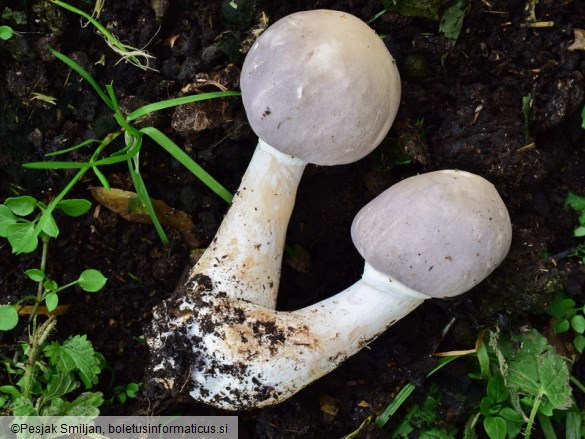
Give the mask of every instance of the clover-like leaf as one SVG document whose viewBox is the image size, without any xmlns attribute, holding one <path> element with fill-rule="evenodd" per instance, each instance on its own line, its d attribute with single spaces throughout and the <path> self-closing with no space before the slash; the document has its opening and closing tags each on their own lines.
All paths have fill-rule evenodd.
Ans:
<svg viewBox="0 0 585 439">
<path fill-rule="evenodd" d="M 82 272 L 78 280 L 80 286 L 84 291 L 91 292 L 95 292 L 100 290 L 105 284 L 107 282 L 107 278 L 99 271 L 94 269 L 88 269 Z"/>
<path fill-rule="evenodd" d="M 19 216 L 26 216 L 32 213 L 37 205 L 37 200 L 30 196 L 20 196 L 18 197 L 11 197 L 6 199 L 4 203 L 13 213 Z"/>
<path fill-rule="evenodd" d="M 62 201 L 58 203 L 57 207 L 61 209 L 66 215 L 73 217 L 77 217 L 86 213 L 90 209 L 92 205 L 90 201 L 85 199 L 67 199 Z"/>
<path fill-rule="evenodd" d="M 13 329 L 18 323 L 18 313 L 15 305 L 0 305 L 0 331 L 7 331 Z"/>
</svg>

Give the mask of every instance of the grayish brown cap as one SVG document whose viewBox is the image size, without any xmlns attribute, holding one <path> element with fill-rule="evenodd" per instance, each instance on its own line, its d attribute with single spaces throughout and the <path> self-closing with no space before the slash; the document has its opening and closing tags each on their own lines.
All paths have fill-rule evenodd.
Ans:
<svg viewBox="0 0 585 439">
<path fill-rule="evenodd" d="M 400 100 L 400 78 L 393 59 L 378 35 L 364 22 L 348 13 L 329 10 L 313 10 L 292 14 L 274 23 L 257 40 L 247 55 L 241 72 L 241 86 L 243 102 L 251 127 L 260 138 L 280 151 L 314 164 L 327 165 L 350 163 L 363 157 L 373 150 L 385 137 L 396 115 Z"/>
<path fill-rule="evenodd" d="M 420 175 L 403 180 L 388 189 L 364 207 L 355 218 L 351 230 L 353 240 L 359 252 L 372 267 L 417 291 L 432 297 L 450 297 L 466 292 L 487 277 L 505 258 L 510 248 L 512 232 L 508 211 L 494 186 L 482 177 L 464 171 L 444 170 Z"/>
</svg>

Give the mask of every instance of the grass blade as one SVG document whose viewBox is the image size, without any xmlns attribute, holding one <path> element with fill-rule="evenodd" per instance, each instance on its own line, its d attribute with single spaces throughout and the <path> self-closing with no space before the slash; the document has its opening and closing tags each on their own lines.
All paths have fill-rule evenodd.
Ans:
<svg viewBox="0 0 585 439">
<path fill-rule="evenodd" d="M 382 427 L 387 423 L 390 418 L 402 405 L 415 389 L 415 386 L 410 383 L 408 383 L 400 390 L 394 399 L 382 412 L 377 418 L 375 422 L 376 426 Z M 441 358 L 436 366 L 427 373 L 427 378 L 431 376 L 436 372 L 454 360 L 461 357 L 463 355 L 453 355 L 455 356 Z"/>
<path fill-rule="evenodd" d="M 158 234 L 160 239 L 164 244 L 168 244 L 169 242 L 168 238 L 157 216 L 143 180 L 139 172 L 134 167 L 131 160 L 128 161 L 129 170 L 137 195 L 147 211 Z"/>
<path fill-rule="evenodd" d="M 140 132 L 145 134 L 161 146 L 214 192 L 227 202 L 231 203 L 233 196 L 229 191 L 208 173 L 187 154 L 176 145 L 175 143 L 159 130 L 153 127 L 145 127 L 140 130 Z"/>
<path fill-rule="evenodd" d="M 135 110 L 127 115 L 126 120 L 129 122 L 137 119 L 153 112 L 176 106 L 199 101 L 217 98 L 235 96 L 239 96 L 242 94 L 237 91 L 221 91 L 219 92 L 213 92 L 194 95 L 184 96 L 167 100 L 145 105 Z"/>
<path fill-rule="evenodd" d="M 100 87 L 90 74 L 72 59 L 50 47 L 49 46 L 49 51 L 57 58 L 63 62 L 76 72 L 92 86 L 96 92 L 109 108 L 115 111 L 116 109 L 111 100 L 106 94 Z"/>
</svg>

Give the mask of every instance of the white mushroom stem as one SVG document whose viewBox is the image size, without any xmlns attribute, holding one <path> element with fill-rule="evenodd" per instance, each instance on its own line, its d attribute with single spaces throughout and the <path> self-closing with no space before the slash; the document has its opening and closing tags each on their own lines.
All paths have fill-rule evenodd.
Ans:
<svg viewBox="0 0 585 439">
<path fill-rule="evenodd" d="M 225 293 L 234 298 L 243 299 L 255 304 L 269 308 L 275 308 L 287 227 L 293 209 L 297 190 L 306 162 L 302 160 L 280 152 L 260 139 L 258 145 L 229 210 L 211 244 L 190 273 L 190 278 L 202 272 L 210 278 L 217 290 Z"/>
<path fill-rule="evenodd" d="M 176 307 L 169 328 L 171 333 L 181 332 L 193 342 L 191 358 L 195 360 L 190 371 L 193 385 L 191 396 L 197 400 L 224 409 L 233 410 L 272 405 L 285 400 L 313 381 L 333 370 L 344 360 L 364 347 L 394 323 L 416 308 L 428 297 L 409 288 L 374 269 L 366 263 L 362 279 L 337 295 L 309 307 L 293 312 L 280 312 L 210 291 L 203 292 L 198 296 L 188 298 Z M 163 361 L 159 368 L 167 368 Z"/>
</svg>

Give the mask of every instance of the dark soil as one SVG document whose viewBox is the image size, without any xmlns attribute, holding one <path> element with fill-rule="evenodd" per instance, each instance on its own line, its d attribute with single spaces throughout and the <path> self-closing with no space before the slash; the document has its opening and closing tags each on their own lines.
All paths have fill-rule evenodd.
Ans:
<svg viewBox="0 0 585 439">
<path fill-rule="evenodd" d="M 335 167 L 309 166 L 302 180 L 287 238 L 289 244 L 301 246 L 309 256 L 300 263 L 289 259 L 284 263 L 278 309 L 297 309 L 340 291 L 360 278 L 363 263 L 348 235 L 356 211 L 390 185 L 415 173 L 454 167 L 480 174 L 495 184 L 507 205 L 514 225 L 514 240 L 509 257 L 493 275 L 465 296 L 448 301 L 429 301 L 337 369 L 284 403 L 270 408 L 238 413 L 241 437 L 339 437 L 353 431 L 369 416 L 378 414 L 406 381 L 418 386 L 412 399 L 422 398 L 424 376 L 437 362 L 432 352 L 472 348 L 481 330 L 498 325 L 513 328 L 528 324 L 543 330 L 549 324 L 544 311 L 552 295 L 563 288 L 581 304 L 585 303 L 585 268 L 576 258 L 560 258 L 579 243 L 572 235 L 577 214 L 562 207 L 568 191 L 585 194 L 585 136 L 580 115 L 585 93 L 585 51 L 569 50 L 576 28 L 585 28 L 585 3 L 577 0 L 541 0 L 534 11 L 538 22 L 553 22 L 552 27 L 530 27 L 524 1 L 471 1 L 457 45 L 452 46 L 438 30 L 438 21 L 387 13 L 372 23 L 396 59 L 402 76 L 403 94 L 401 109 L 390 135 L 374 153 L 354 164 Z M 235 90 L 243 56 L 239 49 L 264 11 L 271 22 L 295 11 L 318 8 L 345 10 L 367 21 L 383 8 L 382 1 L 332 1 L 247 2 L 241 16 L 228 16 L 221 2 L 152 2 L 135 0 L 127 2 L 107 2 L 100 18 L 124 43 L 146 48 L 156 58 L 152 66 L 159 71 L 144 71 L 120 61 L 91 27 L 81 27 L 77 17 L 44 1 L 18 2 L 27 22 L 20 25 L 8 17 L 0 21 L 13 27 L 19 35 L 0 43 L 0 200 L 19 192 L 48 202 L 68 183 L 69 172 L 26 171 L 20 164 L 44 159 L 46 154 L 116 129 L 110 113 L 85 82 L 48 53 L 48 45 L 71 57 L 91 72 L 99 84 L 113 83 L 124 109 L 181 95 L 183 88 L 197 86 L 196 78 L 211 78 Z M 153 307 L 171 295 L 190 262 L 190 249 L 180 233 L 169 230 L 170 245 L 162 245 L 152 225 L 129 222 L 96 203 L 89 214 L 75 219 L 58 216 L 61 233 L 49 249 L 49 276 L 65 284 L 86 268 L 98 268 L 110 279 L 105 289 L 95 295 L 76 290 L 61 294 L 61 302 L 71 305 L 68 313 L 59 317 L 55 339 L 85 333 L 113 368 L 115 385 L 143 381 L 150 352 L 141 341 Z M 233 98 L 224 104 L 165 111 L 150 123 L 171 137 L 228 189 L 235 192 L 257 141 L 247 124 L 240 101 Z M 151 196 L 191 215 L 202 248 L 210 242 L 228 206 L 159 147 L 147 143 L 141 156 L 141 169 Z M 461 428 L 478 402 L 480 388 L 466 377 L 468 364 L 461 360 L 446 368 L 436 379 L 445 397 L 441 410 L 445 425 Z M 103 414 L 222 414 L 185 397 L 168 401 L 142 391 L 135 400 L 102 407 Z M 0 303 L 10 303 L 35 288 L 22 271 L 38 266 L 38 254 L 12 256 L 8 243 L 0 243 Z M 103 168 L 115 188 L 133 190 L 125 166 Z M 91 198 L 88 188 L 100 182 L 87 176 L 70 196 Z M 571 373 L 585 380 L 585 363 L 577 360 Z M 386 432 L 371 426 L 362 437 L 386 437 Z M 56 98 L 55 105 L 33 98 L 33 91 Z M 531 111 L 524 117 L 522 99 L 533 96 Z M 13 333 L 0 335 L 3 348 L 14 343 Z M 85 149 L 67 158 L 80 161 L 89 159 Z M 107 378 L 99 389 L 111 396 Z M 12 5 L 0 1 L 4 17 Z M 87 10 L 87 3 L 71 2 Z M 400 164 L 405 155 L 412 161 Z"/>
</svg>

